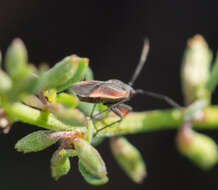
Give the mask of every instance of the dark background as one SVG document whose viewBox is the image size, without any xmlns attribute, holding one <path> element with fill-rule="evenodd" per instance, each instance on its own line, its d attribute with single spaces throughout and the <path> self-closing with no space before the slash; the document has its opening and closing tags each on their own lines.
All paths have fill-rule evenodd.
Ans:
<svg viewBox="0 0 218 190">
<path fill-rule="evenodd" d="M 159 1 L 147 0 L 111 0 L 73 1 L 13 0 L 0 0 L 0 47 L 4 53 L 13 38 L 18 37 L 23 39 L 28 49 L 31 62 L 38 64 L 42 62 L 48 62 L 51 66 L 64 57 L 73 53 L 81 56 L 90 58 L 92 67 L 95 73 L 95 78 L 101 80 L 116 78 L 127 82 L 130 78 L 138 61 L 144 37 L 149 37 L 151 44 L 151 49 L 147 63 L 136 83 L 135 87 L 166 94 L 182 104 L 182 100 L 180 80 L 180 69 L 183 52 L 187 39 L 198 33 L 203 34 L 215 53 L 218 46 L 218 3 L 214 0 L 209 1 L 201 0 L 192 1 L 188 0 L 175 1 L 171 0 Z M 50 189 L 54 190 L 65 189 L 143 189 L 154 190 L 165 189 L 169 190 L 196 189 L 218 189 L 218 170 L 217 166 L 209 172 L 203 172 L 178 153 L 175 146 L 175 131 L 149 133 L 129 136 L 130 141 L 136 145 L 142 153 L 147 164 L 148 176 L 142 185 L 136 185 L 129 180 L 116 164 L 111 155 L 107 140 L 98 148 L 106 163 L 110 179 L 109 183 L 104 186 L 96 187 L 88 185 L 82 178 L 78 171 L 76 159 L 72 163 L 72 169 L 68 175 L 55 182 L 50 176 L 49 161 L 55 146 L 41 152 L 24 155 L 15 151 L 13 147 L 17 140 L 37 128 L 19 122 L 8 135 L 1 134 L 0 143 L 0 189 L 11 190 L 17 189 L 22 190 Z M 130 102 L 136 111 L 170 107 L 165 103 L 148 97 L 138 96 Z M 218 134 L 215 130 L 206 133 L 218 141 Z M 216 96 L 213 100 L 216 104 Z"/>
</svg>

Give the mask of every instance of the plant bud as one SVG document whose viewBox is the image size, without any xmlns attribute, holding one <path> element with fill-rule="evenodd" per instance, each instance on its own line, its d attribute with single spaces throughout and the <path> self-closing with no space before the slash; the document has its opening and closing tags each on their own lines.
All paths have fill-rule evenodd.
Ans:
<svg viewBox="0 0 218 190">
<path fill-rule="evenodd" d="M 0 70 L 0 93 L 4 93 L 8 92 L 11 88 L 12 86 L 12 82 L 10 78 L 4 71 Z"/>
<path fill-rule="evenodd" d="M 81 80 L 81 79 L 84 75 L 88 65 L 88 61 L 84 58 L 80 58 L 74 55 L 73 55 L 63 59 L 63 60 L 57 63 L 56 65 L 46 72 L 45 72 L 40 76 L 39 89 L 42 90 L 46 90 L 54 88 L 58 90 L 59 91 L 61 91 L 69 87 L 74 81 Z"/>
<path fill-rule="evenodd" d="M 77 97 L 71 94 L 63 93 L 61 93 L 57 95 L 55 101 L 55 102 L 60 103 L 64 105 L 72 108 L 76 107 L 79 103 L 79 101 Z"/>
<path fill-rule="evenodd" d="M 15 148 L 18 150 L 16 151 L 27 153 L 31 152 L 35 152 L 43 150 L 54 144 L 58 141 L 58 138 L 52 138 L 50 137 L 51 131 L 45 130 L 40 130 L 35 132 L 34 132 L 26 136 L 21 139 L 16 143 Z"/>
<path fill-rule="evenodd" d="M 89 61 L 89 59 L 85 58 L 81 58 L 75 55 L 72 55 L 71 58 L 73 63 L 77 65 L 78 65 L 77 69 L 75 73 L 70 79 L 65 81 L 62 85 L 57 87 L 58 92 L 59 91 L 63 91 L 63 90 L 68 88 L 69 87 L 74 83 L 80 81 L 84 78 L 88 67 Z"/>
<path fill-rule="evenodd" d="M 217 163 L 218 159 L 218 151 L 216 143 L 209 137 L 205 135 L 201 134 L 195 132 L 190 129 L 187 130 L 182 132 L 178 134 L 177 139 L 177 145 L 179 150 L 183 155 L 187 157 L 195 164 L 199 167 L 204 170 L 207 170 L 211 168 Z"/>
<path fill-rule="evenodd" d="M 113 137 L 112 139 L 111 137 L 110 144 L 111 150 L 114 156 L 114 157 L 120 166 L 130 178 L 131 179 L 136 183 L 141 183 L 146 176 L 146 167 L 142 157 L 140 153 L 133 145 L 128 142 L 126 138 L 122 137 Z"/>
<path fill-rule="evenodd" d="M 65 58 L 56 64 L 50 69 L 46 72 L 42 73 L 39 80 L 40 82 L 39 86 L 40 90 L 46 90 L 54 88 L 56 88 L 61 85 L 67 81 L 72 78 L 72 77 L 76 72 L 78 66 L 79 65 L 74 63 L 72 58 L 70 56 Z"/>
<path fill-rule="evenodd" d="M 6 53 L 6 58 L 5 62 L 6 70 L 13 79 L 19 78 L 23 73 L 28 62 L 27 51 L 24 44 L 21 39 L 14 39 L 8 49 Z"/>
<path fill-rule="evenodd" d="M 85 165 L 81 159 L 79 161 L 79 170 L 82 176 L 83 176 L 87 183 L 94 185 L 102 185 L 108 182 L 109 179 L 108 178 L 106 175 L 101 177 L 94 175 L 92 175 L 94 174 L 89 172 L 91 171 L 88 171 Z"/>
<path fill-rule="evenodd" d="M 47 107 L 50 112 L 55 115 L 55 117 L 66 124 L 74 126 L 82 126 L 86 125 L 86 121 L 84 116 L 83 113 L 76 109 L 72 108 L 67 108 L 61 105 L 62 104 L 57 104 L 53 103 L 53 104 L 48 105 L 48 107 Z"/>
<path fill-rule="evenodd" d="M 26 96 L 22 101 L 26 104 L 32 107 L 37 108 L 42 110 L 45 109 L 45 106 L 42 102 L 37 96 L 33 95 L 28 95 L 30 96 Z"/>
<path fill-rule="evenodd" d="M 194 101 L 198 99 L 205 99 L 210 100 L 210 93 L 205 87 L 205 85 L 209 77 L 210 72 L 209 74 L 210 63 L 212 59 L 212 53 L 203 37 L 199 35 L 195 35 L 193 38 L 188 41 L 188 46 L 185 51 L 182 68 L 182 82 L 183 92 L 185 99 L 185 104 L 188 105 L 192 103 Z"/>
<path fill-rule="evenodd" d="M 69 158 L 68 158 L 66 150 L 62 149 L 63 150 L 59 150 L 55 151 L 51 159 L 51 171 L 52 177 L 56 180 L 58 180 L 61 176 L 65 175 L 69 172 L 70 168 L 71 167 Z"/>
<path fill-rule="evenodd" d="M 80 138 L 77 138 L 73 139 L 73 142 L 75 149 L 77 152 L 80 159 L 80 162 L 82 162 L 82 164 L 87 172 L 88 173 L 91 175 L 96 177 L 102 179 L 106 177 L 107 173 L 106 169 L 105 164 L 97 150 L 89 143 L 86 141 Z"/>
<path fill-rule="evenodd" d="M 8 96 L 10 101 L 17 101 L 17 100 L 25 98 L 26 95 L 29 95 L 37 92 L 37 87 L 38 79 L 36 75 L 34 66 L 32 65 L 27 65 L 25 68 L 25 70 L 21 76 L 17 77 L 17 79 L 13 81 L 13 86 L 11 90 L 8 94 L 9 94 Z"/>
</svg>

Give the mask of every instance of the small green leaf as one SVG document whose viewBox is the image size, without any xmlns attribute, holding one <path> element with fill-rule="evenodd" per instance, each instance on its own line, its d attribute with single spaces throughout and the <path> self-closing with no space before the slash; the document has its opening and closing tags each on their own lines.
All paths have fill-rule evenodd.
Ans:
<svg viewBox="0 0 218 190">
<path fill-rule="evenodd" d="M 68 158 L 66 150 L 62 149 L 63 150 L 59 150 L 55 151 L 51 159 L 51 171 L 52 177 L 56 180 L 57 180 L 64 175 L 65 175 L 69 172 L 70 168 L 71 167 L 69 158 Z"/>
<path fill-rule="evenodd" d="M 34 132 L 26 136 L 21 139 L 16 143 L 15 148 L 18 150 L 16 151 L 27 153 L 31 152 L 35 152 L 43 150 L 54 144 L 58 141 L 58 139 L 52 138 L 50 136 L 51 131 L 45 130 L 40 130 L 35 132 Z"/>
<path fill-rule="evenodd" d="M 136 183 L 141 183 L 146 176 L 146 167 L 142 157 L 139 151 L 129 142 L 128 142 L 126 138 L 122 137 L 113 137 L 112 139 L 111 137 L 110 144 L 111 150 L 114 156 L 114 157 L 120 166 L 130 178 L 131 179 Z"/>
<path fill-rule="evenodd" d="M 57 95 L 55 101 L 55 102 L 60 103 L 64 105 L 72 108 L 76 107 L 79 103 L 79 101 L 77 97 L 71 94 L 63 93 L 61 93 Z"/>
<path fill-rule="evenodd" d="M 214 91 L 218 82 L 218 52 L 217 52 L 215 61 L 211 71 L 211 73 L 208 80 L 206 84 L 206 88 L 212 92 Z"/>
<path fill-rule="evenodd" d="M 86 169 L 86 168 L 83 163 L 81 159 L 79 161 L 79 170 L 82 176 L 83 176 L 87 183 L 94 185 L 102 185 L 108 182 L 108 177 L 106 176 L 104 176 L 100 178 L 97 176 L 95 176 L 87 170 Z"/>
<path fill-rule="evenodd" d="M 4 71 L 0 69 L 0 93 L 5 93 L 9 91 L 10 90 L 12 86 L 12 82 L 9 76 Z"/>
<path fill-rule="evenodd" d="M 21 39 L 17 39 L 13 40 L 6 53 L 6 54 L 5 62 L 6 70 L 13 79 L 16 79 L 20 77 L 23 73 L 28 62 L 27 51 L 24 44 Z"/>
<path fill-rule="evenodd" d="M 194 132 L 190 130 L 188 135 L 187 132 L 189 131 L 186 131 L 186 137 L 187 135 L 189 139 L 178 136 L 177 141 L 178 148 L 181 153 L 185 156 L 189 158 L 192 162 L 202 169 L 204 170 L 208 170 L 212 168 L 218 161 L 218 149 L 216 144 L 213 139 L 205 135 Z"/>
<path fill-rule="evenodd" d="M 98 178 L 102 178 L 106 177 L 107 173 L 106 169 L 105 164 L 97 150 L 89 143 L 88 142 L 84 140 L 79 138 L 75 138 L 73 141 L 74 146 L 76 151 L 77 151 L 79 157 L 83 164 L 83 165 L 87 172 L 93 176 L 95 176 Z"/>
</svg>

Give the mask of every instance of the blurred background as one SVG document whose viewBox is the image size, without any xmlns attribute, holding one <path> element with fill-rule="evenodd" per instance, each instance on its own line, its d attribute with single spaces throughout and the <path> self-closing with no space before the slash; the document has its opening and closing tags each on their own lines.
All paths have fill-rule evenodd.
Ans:
<svg viewBox="0 0 218 190">
<path fill-rule="evenodd" d="M 139 58 L 144 37 L 149 37 L 151 48 L 148 60 L 140 76 L 135 84 L 135 88 L 140 88 L 164 94 L 171 97 L 183 105 L 180 80 L 180 70 L 183 53 L 187 39 L 198 33 L 204 36 L 214 53 L 218 46 L 218 14 L 217 10 L 218 2 L 214 0 L 207 1 L 201 0 L 185 0 L 181 1 L 165 0 L 140 0 L 136 1 L 130 0 L 114 0 L 106 1 L 98 0 L 86 1 L 82 0 L 62 1 L 55 0 L 51 1 L 35 0 L 0 0 L 0 49 L 5 53 L 6 49 L 13 38 L 18 37 L 22 38 L 28 49 L 30 61 L 35 64 L 47 61 L 51 66 L 64 57 L 71 54 L 76 54 L 83 57 L 88 57 L 91 61 L 90 65 L 95 72 L 95 79 L 104 80 L 115 78 L 127 82 L 131 77 Z M 70 173 L 56 182 L 51 178 L 49 161 L 55 146 L 41 152 L 24 155 L 15 151 L 13 147 L 17 140 L 38 128 L 18 122 L 8 135 L 1 134 L 0 141 L 1 156 L 0 161 L 0 189 L 10 190 L 15 189 L 30 190 L 45 189 L 51 190 L 68 189 L 102 189 L 106 190 L 113 189 L 143 189 L 154 190 L 165 189 L 169 190 L 196 189 L 208 189 L 213 190 L 218 189 L 218 166 L 207 172 L 202 171 L 177 152 L 175 144 L 176 131 L 168 131 L 133 135 L 128 137 L 131 142 L 137 146 L 142 153 L 147 165 L 148 175 L 143 184 L 137 185 L 130 181 L 120 169 L 111 156 L 107 140 L 98 147 L 107 165 L 110 182 L 104 186 L 96 187 L 88 185 L 82 178 L 78 171 L 76 159 L 72 161 L 72 169 Z M 135 111 L 169 108 L 167 104 L 158 100 L 139 95 L 130 102 Z M 218 143 L 218 131 L 204 132 L 214 138 Z M 218 94 L 213 97 L 213 103 L 217 103 Z"/>
</svg>

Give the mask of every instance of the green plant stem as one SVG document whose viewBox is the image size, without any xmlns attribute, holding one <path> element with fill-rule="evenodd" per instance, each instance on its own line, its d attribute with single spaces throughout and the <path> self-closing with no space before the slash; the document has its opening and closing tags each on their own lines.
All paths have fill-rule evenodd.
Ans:
<svg viewBox="0 0 218 190">
<path fill-rule="evenodd" d="M 14 118 L 19 121 L 30 124 L 38 126 L 43 128 L 52 130 L 57 131 L 70 131 L 74 128 L 76 127 L 68 125 L 67 125 L 58 120 L 54 115 L 48 112 L 43 112 L 25 105 L 20 103 L 15 103 L 7 107 L 10 118 Z"/>
<path fill-rule="evenodd" d="M 160 110 L 140 112 L 134 112 L 129 114 L 125 117 L 121 123 L 116 124 L 111 127 L 105 129 L 98 133 L 98 136 L 104 137 L 111 136 L 140 133 L 145 132 L 149 132 L 161 130 L 165 130 L 176 129 L 182 124 L 183 118 L 182 110 L 174 109 L 168 109 L 164 110 Z M 11 105 L 9 110 L 10 114 L 10 117 L 14 118 L 18 121 L 38 126 L 44 128 L 57 131 L 71 131 L 78 130 L 86 132 L 86 127 L 78 127 L 67 125 L 58 120 L 55 116 L 50 113 L 42 112 L 40 111 L 20 103 L 16 103 Z M 218 129 L 218 106 L 210 106 L 205 108 L 201 115 L 201 118 L 197 119 L 193 122 L 195 129 Z M 112 122 L 118 119 L 114 117 L 110 117 L 101 122 L 96 122 L 96 127 L 99 129 L 107 124 Z"/>
</svg>

